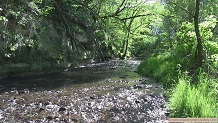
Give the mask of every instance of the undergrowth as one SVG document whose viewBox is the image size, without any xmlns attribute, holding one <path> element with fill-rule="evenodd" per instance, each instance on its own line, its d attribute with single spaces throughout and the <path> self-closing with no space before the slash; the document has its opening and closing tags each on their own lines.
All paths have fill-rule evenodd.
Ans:
<svg viewBox="0 0 218 123">
<path fill-rule="evenodd" d="M 145 60 L 139 65 L 138 69 L 138 73 L 142 75 L 154 78 L 158 81 L 162 82 L 165 89 L 170 90 L 168 94 L 168 98 L 170 102 L 171 117 L 184 117 L 182 116 L 191 117 L 201 118 L 212 117 L 218 117 L 218 107 L 217 98 L 218 90 L 217 92 L 218 84 L 217 79 L 212 76 L 202 72 L 198 77 L 197 81 L 193 81 L 192 77 L 189 72 L 190 68 L 192 62 L 187 58 L 180 60 L 182 58 L 176 57 L 172 57 L 172 54 L 168 53 L 161 54 L 154 56 L 152 56 Z M 184 62 L 181 60 L 187 60 Z"/>
<path fill-rule="evenodd" d="M 217 102 L 216 87 L 215 83 L 213 79 L 207 79 L 209 78 L 205 76 L 201 76 L 204 74 L 201 74 L 197 85 L 191 83 L 190 80 L 185 77 L 179 78 L 179 83 L 174 87 L 170 97 L 169 99 L 170 103 L 171 117 L 185 117 L 204 118 L 217 117 L 218 115 Z"/>
<path fill-rule="evenodd" d="M 176 75 L 178 74 L 177 69 L 177 61 L 174 60 L 170 55 L 170 53 L 165 53 L 167 54 L 163 54 L 155 56 L 150 57 L 141 63 L 138 68 L 138 73 L 144 76 L 146 76 L 154 78 L 158 81 L 161 81 L 165 88 L 166 87 L 171 87 L 172 85 L 177 79 Z"/>
</svg>

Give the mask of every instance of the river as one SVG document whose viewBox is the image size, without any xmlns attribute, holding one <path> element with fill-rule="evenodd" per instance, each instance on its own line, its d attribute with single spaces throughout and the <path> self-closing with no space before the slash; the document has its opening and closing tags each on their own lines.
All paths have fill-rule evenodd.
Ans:
<svg viewBox="0 0 218 123">
<path fill-rule="evenodd" d="M 23 77 L 14 77 L 0 80 L 0 122 L 5 123 L 159 123 L 165 122 L 166 116 L 166 101 L 163 94 L 164 90 L 160 84 L 151 79 L 139 76 L 136 71 L 140 61 L 128 60 L 112 60 L 104 63 L 95 63 L 83 65 L 71 69 L 67 69 L 61 72 L 56 72 Z"/>
</svg>

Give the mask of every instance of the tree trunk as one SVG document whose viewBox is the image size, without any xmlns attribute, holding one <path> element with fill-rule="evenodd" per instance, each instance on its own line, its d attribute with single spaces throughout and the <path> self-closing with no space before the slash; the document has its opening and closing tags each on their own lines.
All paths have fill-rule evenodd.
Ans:
<svg viewBox="0 0 218 123">
<path fill-rule="evenodd" d="M 124 53 L 121 57 L 121 59 L 125 59 L 125 58 L 127 54 L 129 41 L 129 37 L 130 33 L 128 29 L 128 33 L 125 41 Z"/>
<path fill-rule="evenodd" d="M 202 67 L 202 63 L 203 59 L 202 53 L 203 49 L 201 37 L 199 27 L 199 16 L 200 4 L 200 0 L 196 0 L 196 8 L 194 18 L 194 22 L 195 32 L 197 40 L 197 47 L 196 51 L 198 52 L 196 52 L 197 62 L 198 68 Z"/>
<path fill-rule="evenodd" d="M 127 54 L 129 42 L 129 40 L 131 29 L 132 24 L 135 18 L 131 18 L 131 19 L 128 25 L 126 26 L 127 30 L 127 36 L 125 42 L 124 53 L 121 57 L 121 59 L 125 59 L 125 58 Z"/>
</svg>

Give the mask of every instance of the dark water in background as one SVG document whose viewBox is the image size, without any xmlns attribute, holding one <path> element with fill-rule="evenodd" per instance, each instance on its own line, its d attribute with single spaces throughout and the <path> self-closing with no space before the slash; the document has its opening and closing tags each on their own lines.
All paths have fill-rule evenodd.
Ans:
<svg viewBox="0 0 218 123">
<path fill-rule="evenodd" d="M 125 71 L 136 71 L 137 67 L 137 65 L 141 62 L 139 61 L 126 61 L 119 60 L 115 61 L 111 61 L 103 63 L 98 63 L 83 65 L 69 70 L 67 69 L 61 72 L 54 72 L 29 76 L 19 77 L 12 77 L 0 80 L 0 92 L 8 91 L 13 90 L 17 90 L 28 89 L 33 90 L 37 89 L 41 90 L 46 89 L 53 89 L 74 84 L 80 84 L 96 82 L 107 78 L 114 77 L 125 76 Z"/>
</svg>

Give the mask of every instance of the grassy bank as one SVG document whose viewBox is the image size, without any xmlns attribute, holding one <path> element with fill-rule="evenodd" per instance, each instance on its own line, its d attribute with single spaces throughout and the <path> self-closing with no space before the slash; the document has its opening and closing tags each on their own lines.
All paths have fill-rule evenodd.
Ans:
<svg viewBox="0 0 218 123">
<path fill-rule="evenodd" d="M 215 80 L 211 79 L 208 79 L 208 77 L 203 77 L 199 80 L 197 85 L 192 85 L 190 81 L 191 80 L 183 79 L 185 78 L 180 78 L 178 84 L 173 88 L 169 99 L 170 103 L 171 116 L 174 117 L 184 117 L 203 118 L 207 118 L 216 117 L 218 116 L 217 99 L 216 89 Z"/>
<path fill-rule="evenodd" d="M 170 53 L 165 53 L 167 54 L 163 54 L 152 56 L 145 60 L 140 64 L 138 69 L 138 73 L 144 76 L 148 76 L 153 78 L 161 82 L 164 86 L 166 90 L 169 90 L 169 93 L 167 93 L 170 103 L 169 107 L 171 112 L 170 117 L 204 117 L 218 117 L 218 111 L 217 94 L 218 82 L 216 78 L 212 76 L 202 72 L 198 77 L 197 81 L 193 81 L 193 77 L 188 70 L 189 62 L 180 62 L 179 58 L 175 58 L 171 57 Z"/>
</svg>

